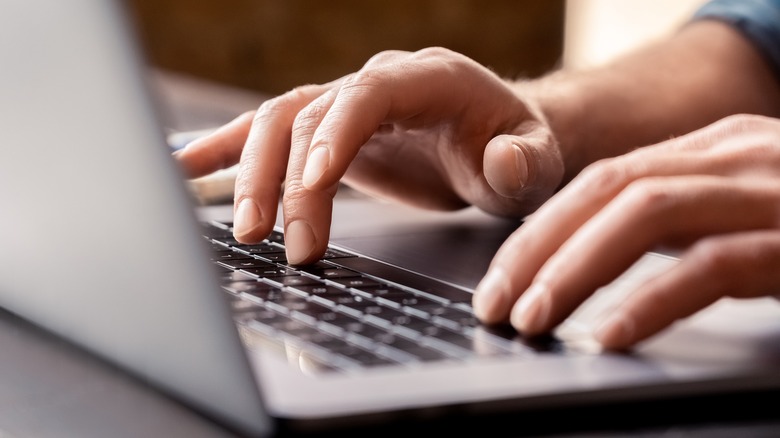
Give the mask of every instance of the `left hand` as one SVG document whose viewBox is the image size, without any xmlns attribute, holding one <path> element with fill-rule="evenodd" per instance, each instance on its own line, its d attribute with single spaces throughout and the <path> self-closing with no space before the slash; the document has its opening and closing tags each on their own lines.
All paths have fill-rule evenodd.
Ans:
<svg viewBox="0 0 780 438">
<path fill-rule="evenodd" d="M 532 216 L 502 245 L 474 296 L 474 308 L 479 318 L 488 323 L 508 320 L 524 335 L 542 334 L 556 327 L 595 291 L 615 279 L 647 251 L 659 245 L 686 245 L 679 263 L 668 272 L 643 284 L 604 320 L 594 335 L 606 349 L 625 349 L 726 296 L 746 299 L 780 293 L 780 120 L 754 116 L 732 116 L 690 134 L 591 165 Z"/>
<path fill-rule="evenodd" d="M 414 53 L 390 51 L 374 55 L 360 71 L 328 84 L 303 86 L 263 103 L 257 111 L 246 113 L 211 134 L 188 145 L 176 155 L 190 177 L 198 177 L 240 161 L 235 187 L 234 234 L 238 242 L 253 244 L 268 236 L 276 222 L 281 183 L 284 183 L 283 206 L 287 260 L 293 264 L 314 263 L 327 249 L 334 197 L 340 180 L 368 194 L 423 207 L 450 210 L 472 205 L 497 215 L 524 216 L 548 199 L 562 183 L 567 168 L 581 168 L 568 162 L 544 116 L 534 92 L 501 78 L 472 59 L 443 48 L 427 48 Z"/>
</svg>

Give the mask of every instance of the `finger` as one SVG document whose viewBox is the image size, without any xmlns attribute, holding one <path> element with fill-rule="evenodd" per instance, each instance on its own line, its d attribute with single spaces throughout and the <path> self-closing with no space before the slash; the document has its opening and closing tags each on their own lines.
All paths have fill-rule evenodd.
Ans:
<svg viewBox="0 0 780 438">
<path fill-rule="evenodd" d="M 671 175 L 701 172 L 707 165 L 701 160 L 681 159 L 685 151 L 658 154 L 646 154 L 634 153 L 615 159 L 604 160 L 589 167 L 525 221 L 523 225 L 506 240 L 495 255 L 485 276 L 476 288 L 473 298 L 473 304 L 476 315 L 485 323 L 495 323 L 508 320 L 513 305 L 524 291 L 529 288 L 532 280 L 548 259 L 585 223 L 601 210 L 631 182 L 649 175 Z"/>
<path fill-rule="evenodd" d="M 551 196 L 561 183 L 563 176 L 563 168 L 561 154 L 549 129 L 544 124 L 538 124 L 523 135 L 500 135 L 489 142 L 484 151 L 483 170 L 487 182 L 496 193 L 507 198 L 521 200 L 525 203 L 540 203 Z"/>
<path fill-rule="evenodd" d="M 638 150 L 621 157 L 603 160 L 588 167 L 567 186 L 545 204 L 525 222 L 523 226 L 509 237 L 496 254 L 486 275 L 475 290 L 473 302 L 475 312 L 480 319 L 488 324 L 507 320 L 512 307 L 519 297 L 530 285 L 533 278 L 545 263 L 578 229 L 633 181 L 650 176 L 670 176 L 692 174 L 730 175 L 749 168 L 752 164 L 728 151 L 733 148 L 723 148 L 722 153 L 702 153 L 703 148 L 713 149 L 727 134 L 746 128 L 742 118 L 730 118 L 723 123 L 715 124 L 691 134 Z M 762 123 L 751 118 L 748 123 Z"/>
<path fill-rule="evenodd" d="M 254 115 L 249 133 L 242 151 L 235 186 L 234 205 L 234 237 L 242 243 L 255 243 L 266 237 L 275 225 L 281 187 L 284 180 L 290 148 L 292 126 L 299 111 L 316 98 L 330 88 L 330 84 L 304 86 L 263 103 Z"/>
<path fill-rule="evenodd" d="M 300 111 L 295 119 L 292 131 L 291 149 L 287 169 L 287 178 L 283 202 L 285 225 L 285 241 L 288 261 L 292 264 L 304 264 L 314 262 L 325 252 L 329 238 L 332 210 L 332 200 L 336 192 L 337 182 L 330 187 L 315 190 L 306 188 L 301 180 L 309 146 L 314 132 L 330 109 L 336 97 L 335 89 L 320 96 Z"/>
<path fill-rule="evenodd" d="M 384 123 L 379 125 L 370 138 L 372 148 L 361 147 L 360 151 L 351 161 L 340 181 L 376 198 L 401 202 L 429 209 L 442 209 L 449 210 L 462 208 L 466 205 L 463 200 L 454 193 L 451 186 L 432 160 L 431 155 L 418 146 L 423 142 L 412 144 L 408 137 L 398 134 L 393 123 Z M 398 65 L 410 58 L 410 53 L 402 51 L 384 51 L 373 56 L 364 66 L 364 71 Z"/>
<path fill-rule="evenodd" d="M 406 61 L 400 61 L 362 70 L 344 82 L 330 111 L 314 133 L 303 178 L 304 185 L 311 189 L 329 187 L 340 179 L 360 149 L 379 128 L 382 123 L 403 120 L 407 123 L 425 124 L 435 120 L 439 121 L 447 117 L 461 112 L 466 99 L 460 97 L 467 94 L 464 78 L 454 73 L 456 69 L 453 64 L 459 62 L 469 63 L 472 68 L 473 62 L 464 57 L 442 49 L 426 49 L 409 56 Z M 486 69 L 483 74 L 490 74 Z"/>
<path fill-rule="evenodd" d="M 645 284 L 629 296 L 602 324 L 595 332 L 596 339 L 607 349 L 626 349 L 672 325 L 676 321 L 682 319 L 707 306 L 724 296 L 732 296 L 744 298 L 776 294 L 780 289 L 780 239 L 780 230 L 774 229 L 715 236 L 702 240 L 683 255 L 680 262 L 668 272 Z"/>
<path fill-rule="evenodd" d="M 231 166 L 238 162 L 252 122 L 254 111 L 250 111 L 242 114 L 230 122 L 222 126 L 213 132 L 203 137 L 196 139 L 174 154 L 183 167 L 189 178 L 197 178 Z"/>
<path fill-rule="evenodd" d="M 727 232 L 771 228 L 779 222 L 780 217 L 775 206 L 780 200 L 780 185 L 761 181 L 737 181 L 733 178 L 696 176 L 692 177 L 657 178 L 647 179 L 632 184 L 608 205 L 580 228 L 540 269 L 527 293 L 523 294 L 512 309 L 511 322 L 519 331 L 531 335 L 547 332 L 556 326 L 598 288 L 609 283 L 627 269 L 644 253 L 658 243 L 684 236 L 698 237 Z"/>
</svg>

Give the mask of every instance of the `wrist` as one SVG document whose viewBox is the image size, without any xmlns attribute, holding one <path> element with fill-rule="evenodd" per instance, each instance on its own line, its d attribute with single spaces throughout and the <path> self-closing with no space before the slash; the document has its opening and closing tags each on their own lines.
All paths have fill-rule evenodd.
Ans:
<svg viewBox="0 0 780 438">
<path fill-rule="evenodd" d="M 520 98 L 532 102 L 548 125 L 557 141 L 565 166 L 564 182 L 568 181 L 588 165 L 603 158 L 617 156 L 638 148 L 690 132 L 731 114 L 748 113 L 775 116 L 780 113 L 780 87 L 768 67 L 752 46 L 736 31 L 723 23 L 702 21 L 689 24 L 667 39 L 656 42 L 603 66 L 581 71 L 561 70 L 531 81 L 518 82 L 515 88 Z"/>
</svg>

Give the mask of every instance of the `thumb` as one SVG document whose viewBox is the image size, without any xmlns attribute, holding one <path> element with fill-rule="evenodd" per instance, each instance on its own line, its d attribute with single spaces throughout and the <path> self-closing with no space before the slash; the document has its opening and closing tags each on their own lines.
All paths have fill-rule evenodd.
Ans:
<svg viewBox="0 0 780 438">
<path fill-rule="evenodd" d="M 563 161 L 555 139 L 546 127 L 540 127 L 521 136 L 513 135 L 500 135 L 492 139 L 485 148 L 483 160 L 483 172 L 489 185 L 498 195 L 519 200 L 542 202 L 554 194 L 562 181 L 564 173 Z"/>
</svg>

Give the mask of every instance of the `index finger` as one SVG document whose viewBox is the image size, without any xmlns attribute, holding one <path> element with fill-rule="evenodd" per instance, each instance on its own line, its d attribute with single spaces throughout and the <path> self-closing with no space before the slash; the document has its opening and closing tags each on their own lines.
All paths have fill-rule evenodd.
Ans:
<svg viewBox="0 0 780 438">
<path fill-rule="evenodd" d="M 292 125 L 300 110 L 333 86 L 330 84 L 299 87 L 283 95 L 267 101 L 262 104 L 255 114 L 241 155 L 238 173 L 236 177 L 234 201 L 234 237 L 242 243 L 255 243 L 266 237 L 275 225 L 281 188 L 285 178 L 290 149 Z"/>
</svg>

